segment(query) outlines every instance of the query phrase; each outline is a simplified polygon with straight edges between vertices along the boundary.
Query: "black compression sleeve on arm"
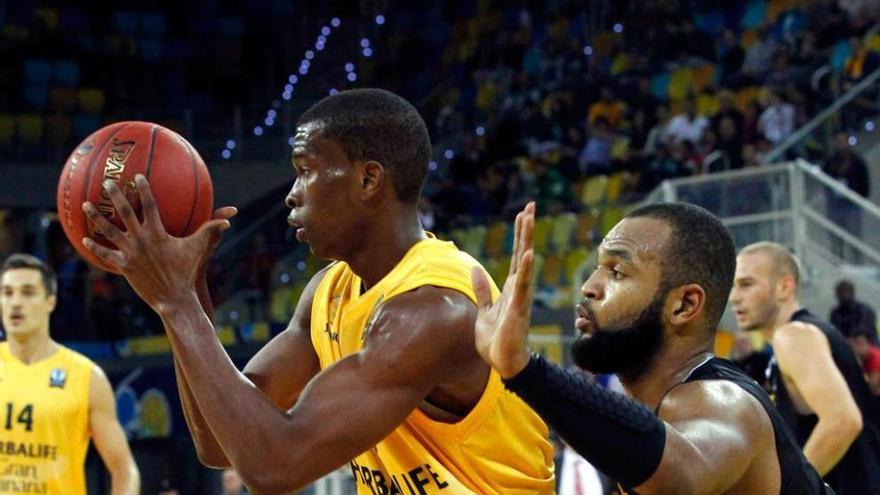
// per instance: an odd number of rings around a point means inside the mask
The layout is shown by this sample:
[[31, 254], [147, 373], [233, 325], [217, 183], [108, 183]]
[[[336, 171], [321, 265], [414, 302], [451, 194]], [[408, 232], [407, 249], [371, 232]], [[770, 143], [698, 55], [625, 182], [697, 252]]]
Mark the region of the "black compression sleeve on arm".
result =
[[665, 425], [649, 408], [624, 395], [607, 390], [589, 381], [579, 373], [563, 370], [534, 354], [528, 365], [519, 374], [505, 382], [508, 389], [515, 393], [534, 409], [576, 451], [597, 468], [629, 489], [639, 486], [651, 476], [659, 465], [664, 451], [666, 436]]

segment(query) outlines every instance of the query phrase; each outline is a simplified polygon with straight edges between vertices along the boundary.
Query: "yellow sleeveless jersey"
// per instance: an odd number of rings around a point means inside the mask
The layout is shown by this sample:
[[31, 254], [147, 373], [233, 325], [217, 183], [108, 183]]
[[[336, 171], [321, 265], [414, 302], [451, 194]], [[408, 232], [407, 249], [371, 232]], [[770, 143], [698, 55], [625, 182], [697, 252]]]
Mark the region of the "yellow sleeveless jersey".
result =
[[[548, 440], [548, 429], [539, 417], [520, 399], [505, 389], [499, 375], [493, 370], [480, 400], [466, 417], [454, 424], [435, 421], [416, 408], [390, 435], [349, 463], [361, 495], [391, 494], [414, 495], [440, 494], [459, 495], [542, 495], [555, 493], [555, 484], [552, 447]], [[316, 290], [311, 315], [311, 338], [323, 369], [363, 348], [362, 336], [369, 326], [378, 306], [396, 296], [425, 285], [454, 289], [476, 301], [471, 282], [471, 269], [479, 263], [451, 243], [429, 238], [414, 245], [396, 267], [377, 284], [361, 295], [361, 280], [344, 262], [330, 266]], [[498, 289], [492, 285], [493, 297], [497, 297]]]
[[10, 354], [8, 343], [2, 342], [0, 346], [0, 494], [43, 494], [86, 495], [84, 466], [89, 440], [89, 388], [94, 365], [90, 360], [71, 350], [61, 347], [50, 357], [26, 366]]

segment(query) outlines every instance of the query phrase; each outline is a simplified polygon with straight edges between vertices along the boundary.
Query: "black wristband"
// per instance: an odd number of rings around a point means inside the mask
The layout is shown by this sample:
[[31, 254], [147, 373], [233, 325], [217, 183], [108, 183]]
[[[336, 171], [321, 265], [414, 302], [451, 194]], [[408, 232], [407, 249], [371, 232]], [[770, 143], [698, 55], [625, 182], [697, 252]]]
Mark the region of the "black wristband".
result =
[[505, 386], [525, 401], [576, 451], [603, 473], [630, 489], [639, 486], [649, 478], [660, 464], [665, 446], [666, 432], [664, 423], [646, 406], [622, 394], [607, 390], [589, 381], [580, 373], [563, 370], [534, 354], [528, 365], [517, 375], [505, 381]]

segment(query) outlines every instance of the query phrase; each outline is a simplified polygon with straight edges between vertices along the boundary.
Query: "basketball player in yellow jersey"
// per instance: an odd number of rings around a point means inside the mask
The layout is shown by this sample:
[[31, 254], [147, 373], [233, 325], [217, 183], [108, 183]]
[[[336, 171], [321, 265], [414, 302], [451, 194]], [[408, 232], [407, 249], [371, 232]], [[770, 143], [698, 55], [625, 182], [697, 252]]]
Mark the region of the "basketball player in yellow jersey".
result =
[[349, 462], [360, 494], [543, 495], [554, 493], [553, 461], [546, 426], [521, 400], [507, 390], [475, 350], [473, 328], [477, 313], [469, 272], [479, 263], [450, 244], [429, 237], [418, 222], [417, 203], [428, 169], [430, 142], [423, 120], [410, 104], [390, 92], [375, 89], [345, 91], [319, 101], [300, 118], [292, 154], [297, 178], [286, 200], [291, 211], [288, 221], [316, 256], [336, 261], [309, 282], [288, 328], [263, 348], [240, 373], [228, 359], [201, 304], [204, 264], [234, 211], [225, 208], [190, 238], [173, 238], [165, 232], [145, 178], [136, 178], [143, 208], [142, 222], [118, 188], [108, 184], [107, 191], [126, 226], [125, 233], [113, 226], [89, 203], [83, 207], [93, 223], [119, 249], [107, 249], [87, 239], [86, 247], [122, 272], [139, 295], [161, 315], [178, 365], [178, 383], [187, 420], [203, 463], [216, 467], [233, 465], [253, 494], [289, 493]]
[[54, 273], [48, 265], [30, 255], [14, 254], [6, 260], [0, 272], [0, 308], [8, 342], [0, 343], [0, 494], [43, 494], [86, 495], [84, 466], [89, 439], [93, 438], [98, 451], [111, 474], [113, 495], [134, 495], [140, 492], [139, 475], [124, 434], [117, 420], [113, 392], [103, 371], [87, 358], [54, 342], [49, 335], [49, 316], [55, 306], [57, 285]]

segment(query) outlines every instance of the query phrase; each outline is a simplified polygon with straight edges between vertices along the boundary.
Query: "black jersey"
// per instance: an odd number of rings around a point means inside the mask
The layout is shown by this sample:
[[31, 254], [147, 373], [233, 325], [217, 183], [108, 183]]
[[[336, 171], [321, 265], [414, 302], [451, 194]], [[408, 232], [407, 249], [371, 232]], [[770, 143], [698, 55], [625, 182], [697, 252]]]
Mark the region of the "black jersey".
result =
[[769, 417], [774, 431], [775, 442], [781, 477], [780, 495], [834, 495], [833, 491], [821, 478], [804, 456], [801, 449], [766, 393], [759, 384], [749, 377], [730, 361], [715, 357], [693, 370], [684, 383], [702, 380], [724, 380], [735, 384], [757, 399]]
[[[820, 319], [804, 308], [793, 314], [791, 320], [810, 324], [818, 328], [826, 337], [830, 345], [833, 360], [846, 382], [852, 395], [862, 414], [863, 429], [839, 463], [825, 476], [825, 480], [832, 486], [838, 495], [850, 495], [876, 493], [880, 490], [880, 424], [875, 401], [855, 356], [842, 334], [831, 324]], [[774, 399], [781, 416], [794, 434], [797, 441], [802, 446], [806, 443], [818, 420], [815, 414], [799, 414], [784, 384], [775, 357], [768, 364], [766, 389]]]

